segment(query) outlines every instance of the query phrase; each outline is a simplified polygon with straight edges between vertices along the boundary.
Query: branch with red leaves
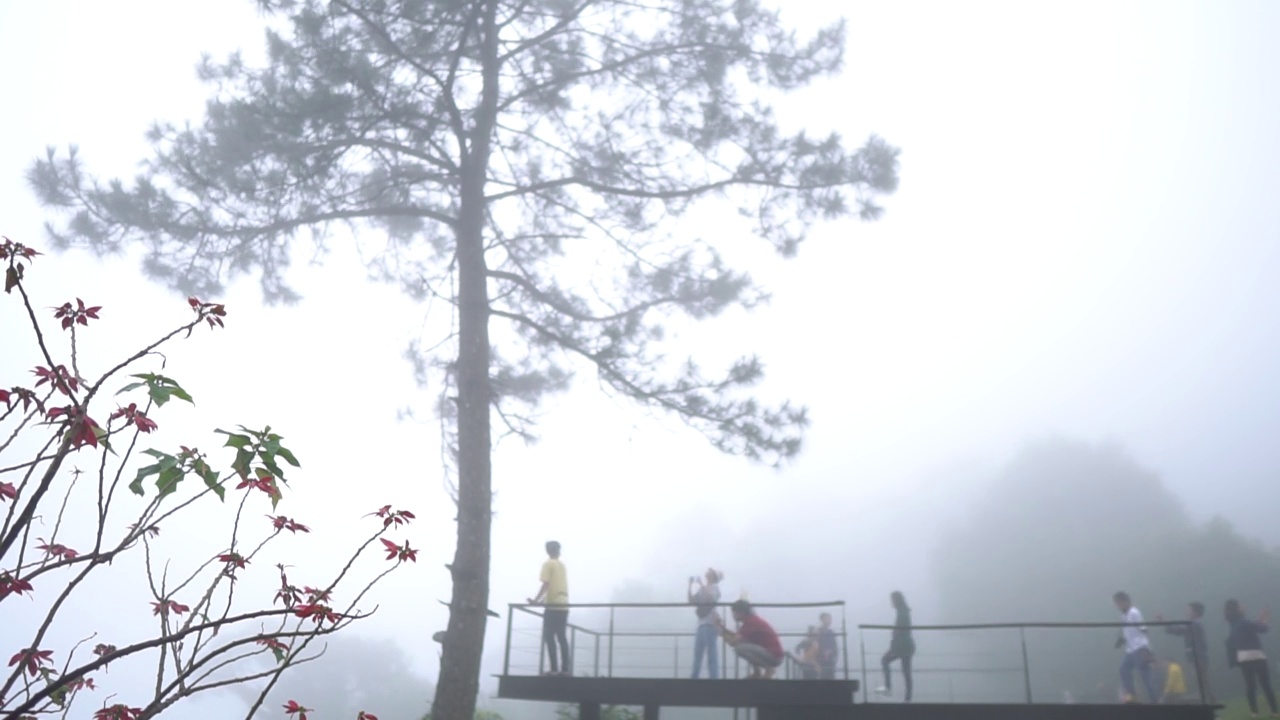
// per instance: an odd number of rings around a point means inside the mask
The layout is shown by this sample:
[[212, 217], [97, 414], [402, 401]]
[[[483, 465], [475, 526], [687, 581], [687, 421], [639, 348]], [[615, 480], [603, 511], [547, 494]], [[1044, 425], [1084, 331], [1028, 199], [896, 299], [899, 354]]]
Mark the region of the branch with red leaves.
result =
[[[185, 444], [172, 451], [139, 445], [162, 435], [159, 416], [171, 400], [195, 403], [188, 391], [164, 371], [167, 362], [158, 350], [172, 340], [190, 337], [195, 327], [223, 328], [227, 314], [224, 305], [187, 298], [192, 317], [88, 382], [82, 373], [78, 332], [95, 332], [109, 312], [80, 298], [49, 307], [57, 330], [47, 336], [26, 286], [39, 251], [0, 237], [0, 264], [5, 267], [5, 293], [18, 300], [30, 323], [33, 382], [0, 389], [0, 624], [6, 628], [0, 648], [9, 658], [7, 673], [0, 669], [0, 716], [17, 718], [67, 712], [84, 693], [101, 693], [94, 720], [146, 720], [198, 693], [239, 683], [263, 683], [256, 709], [283, 672], [319, 657], [306, 651], [311, 641], [341, 630], [374, 612], [360, 607], [376, 583], [419, 552], [406, 541], [384, 537], [413, 521], [414, 513], [385, 506], [370, 514], [378, 520], [368, 536], [322, 586], [292, 585], [275, 541], [285, 536], [309, 536], [314, 528], [278, 511], [292, 471], [301, 464], [272, 428], [219, 430], [225, 461]], [[82, 629], [90, 635], [68, 649], [50, 639], [81, 631], [85, 618], [76, 603], [95, 602], [87, 588], [91, 578], [116, 579], [127, 562], [139, 557], [152, 597], [135, 602], [135, 613], [156, 623], [153, 638], [117, 645], [109, 642], [114, 627]], [[170, 574], [184, 543], [170, 543], [160, 529], [202, 510], [207, 514], [232, 511], [226, 544], [209, 550], [181, 575]], [[131, 674], [150, 657], [156, 681], [148, 696], [120, 698], [111, 693], [109, 668], [123, 666], [122, 674]], [[274, 598], [238, 589], [239, 579], [273, 565], [280, 571]], [[378, 543], [388, 553], [381, 567], [357, 583], [353, 571]], [[35, 605], [44, 618], [25, 627], [7, 617], [17, 600]], [[131, 374], [115, 394], [134, 396], [101, 408], [106, 384], [127, 371]], [[294, 702], [285, 711], [300, 718], [312, 710]], [[274, 661], [266, 671], [253, 659], [264, 656]], [[269, 503], [266, 522], [250, 520]], [[16, 462], [9, 456], [21, 450], [31, 454]], [[240, 494], [234, 505], [225, 503], [228, 492]], [[61, 349], [55, 339], [60, 331], [67, 341]], [[123, 595], [128, 589], [117, 582], [111, 586]], [[340, 606], [333, 600], [344, 595], [351, 598]], [[108, 642], [92, 642], [101, 631]], [[150, 362], [159, 367], [130, 369]]]

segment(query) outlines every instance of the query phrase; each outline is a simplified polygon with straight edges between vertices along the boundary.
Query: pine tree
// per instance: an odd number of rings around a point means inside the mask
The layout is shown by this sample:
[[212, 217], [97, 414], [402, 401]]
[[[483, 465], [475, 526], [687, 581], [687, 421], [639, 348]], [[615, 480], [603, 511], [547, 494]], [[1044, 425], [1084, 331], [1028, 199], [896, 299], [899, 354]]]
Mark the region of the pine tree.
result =
[[[775, 465], [797, 454], [806, 417], [801, 406], [761, 406], [748, 393], [763, 375], [759, 359], [745, 356], [721, 375], [703, 372], [692, 360], [672, 367], [660, 355], [664, 326], [682, 316], [697, 320], [764, 299], [750, 277], [729, 267], [712, 241], [690, 236], [681, 220], [698, 205], [737, 209], [750, 219], [756, 236], [792, 256], [812, 222], [854, 214], [872, 220], [881, 212], [874, 200], [897, 186], [897, 150], [875, 137], [853, 150], [836, 134], [819, 137], [784, 132], [770, 107], [778, 98], [842, 67], [844, 25], [826, 27], [804, 42], [755, 0], [259, 0], [272, 19], [266, 65], [253, 68], [239, 57], [201, 63], [201, 76], [214, 90], [200, 126], [156, 125], [146, 172], [131, 183], [87, 178], [74, 148], [65, 156], [51, 150], [28, 173], [43, 202], [69, 212], [69, 223], [51, 231], [60, 245], [85, 244], [105, 254], [135, 243], [146, 247], [146, 272], [184, 291], [210, 296], [237, 274], [257, 273], [267, 300], [297, 300], [284, 276], [297, 241], [323, 243], [334, 224], [381, 229], [389, 242], [371, 268], [415, 298], [443, 297], [457, 313], [453, 361], [443, 364], [442, 414], [455, 462], [458, 535], [450, 612], [433, 715], [446, 720], [469, 718], [474, 709], [488, 598], [491, 497], [491, 416], [517, 435], [531, 432], [520, 409], [568, 385], [574, 367], [594, 369], [602, 384], [643, 405], [675, 413], [722, 450]], [[567, 281], [566, 268], [581, 255], [600, 268], [591, 283]], [[522, 341], [491, 348], [490, 321], [506, 323]]]

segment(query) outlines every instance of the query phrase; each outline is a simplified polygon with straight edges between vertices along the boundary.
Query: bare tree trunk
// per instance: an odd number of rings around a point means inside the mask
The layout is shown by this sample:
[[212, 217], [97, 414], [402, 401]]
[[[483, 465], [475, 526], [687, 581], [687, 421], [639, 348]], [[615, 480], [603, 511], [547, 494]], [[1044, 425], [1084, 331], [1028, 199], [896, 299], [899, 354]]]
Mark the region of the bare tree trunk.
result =
[[459, 286], [459, 352], [457, 365], [458, 391], [458, 471], [457, 544], [452, 569], [453, 588], [448, 626], [442, 649], [441, 668], [432, 710], [432, 720], [471, 720], [474, 714], [485, 635], [489, 594], [491, 508], [490, 353], [488, 322], [487, 270], [484, 257], [486, 216], [485, 186], [497, 105], [498, 80], [496, 0], [485, 0], [480, 27], [483, 87], [481, 105], [461, 166], [460, 211], [456, 234]]

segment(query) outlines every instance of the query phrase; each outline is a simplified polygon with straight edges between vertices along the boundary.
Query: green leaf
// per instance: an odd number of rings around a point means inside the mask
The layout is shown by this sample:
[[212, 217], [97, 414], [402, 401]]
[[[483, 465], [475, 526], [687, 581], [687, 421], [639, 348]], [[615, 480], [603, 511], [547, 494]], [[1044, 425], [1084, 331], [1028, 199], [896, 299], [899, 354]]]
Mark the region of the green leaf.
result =
[[158, 459], [157, 463], [140, 468], [137, 472], [135, 479], [129, 485], [130, 491], [138, 495], [144, 495], [143, 482], [152, 475], [158, 475], [177, 466], [179, 460], [174, 456], [152, 449], [145, 449], [140, 452]]
[[282, 447], [276, 452], [278, 456], [283, 459], [289, 464], [296, 468], [301, 466], [291, 451], [286, 448]]
[[278, 663], [284, 661], [286, 656], [285, 651], [279, 648], [272, 648], [272, 651]]
[[225, 501], [225, 489], [219, 479], [217, 472], [201, 459], [196, 463], [195, 468], [196, 472], [203, 480], [206, 486], [210, 489], [218, 496], [221, 501]]
[[156, 480], [156, 485], [159, 491], [160, 497], [164, 497], [175, 491], [179, 482], [184, 479], [185, 475], [184, 471], [179, 467], [171, 467], [161, 471]]
[[192, 397], [174, 380], [165, 376], [151, 373], [130, 375], [139, 379], [143, 382], [128, 385], [116, 394], [136, 389], [145, 385], [148, 389], [149, 395], [153, 402], [158, 406], [162, 406], [174, 397], [194, 404]]
[[237, 455], [231, 466], [234, 471], [243, 476], [248, 476], [250, 468], [254, 455], [251, 450], [245, 448], [241, 448], [237, 450]]

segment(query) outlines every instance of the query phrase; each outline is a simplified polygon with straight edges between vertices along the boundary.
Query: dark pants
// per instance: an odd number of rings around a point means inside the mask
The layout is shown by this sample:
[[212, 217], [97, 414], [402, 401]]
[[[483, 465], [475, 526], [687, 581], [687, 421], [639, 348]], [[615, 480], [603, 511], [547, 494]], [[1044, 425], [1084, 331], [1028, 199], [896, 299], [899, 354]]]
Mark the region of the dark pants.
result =
[[913, 687], [912, 672], [912, 656], [908, 654], [899, 654], [891, 651], [882, 656], [882, 667], [884, 675], [885, 689], [892, 690], [892, 680], [891, 663], [896, 660], [901, 661], [901, 668], [904, 676], [905, 688], [904, 701], [910, 702], [912, 698]]
[[1264, 659], [1241, 662], [1240, 666], [1245, 679], [1248, 702], [1252, 712], [1256, 714], [1258, 712], [1257, 691], [1260, 684], [1270, 709], [1273, 714], [1277, 712], [1277, 705], [1270, 678], [1269, 661]]
[[1216, 698], [1211, 683], [1211, 678], [1207, 658], [1197, 654], [1187, 654], [1188, 666], [1195, 669], [1196, 676], [1190, 679], [1193, 684], [1188, 687], [1198, 698], [1202, 687], [1203, 695], [1202, 701], [1211, 704], [1216, 704]]
[[834, 660], [833, 661], [820, 663], [820, 679], [827, 680], [832, 680], [836, 679], [836, 668]]
[[565, 673], [571, 672], [571, 662], [569, 646], [567, 635], [567, 620], [569, 611], [565, 609], [548, 609], [544, 610], [543, 625], [543, 642], [547, 650], [549, 671], [555, 673], [560, 672], [560, 665], [557, 660], [556, 644], [559, 643], [560, 656], [563, 661], [563, 669]]

